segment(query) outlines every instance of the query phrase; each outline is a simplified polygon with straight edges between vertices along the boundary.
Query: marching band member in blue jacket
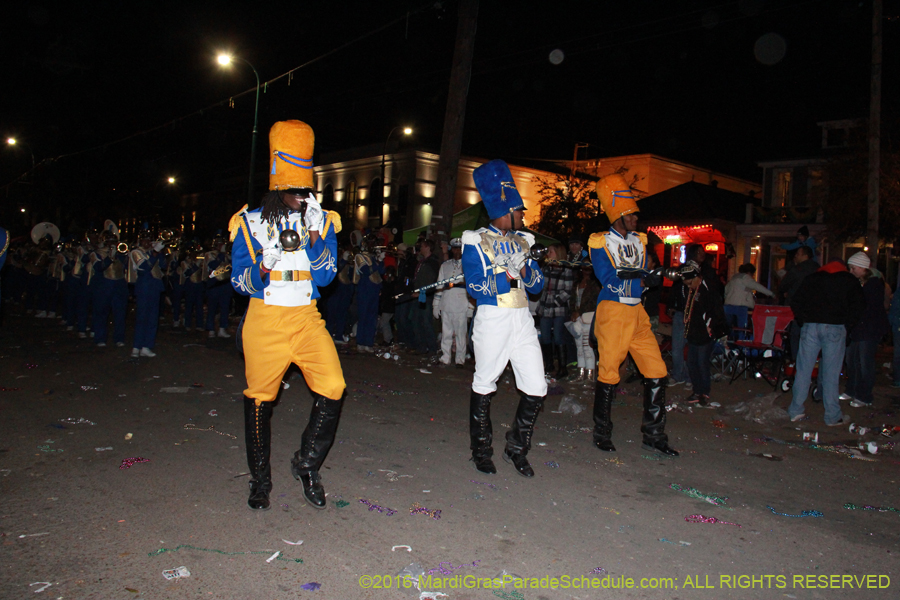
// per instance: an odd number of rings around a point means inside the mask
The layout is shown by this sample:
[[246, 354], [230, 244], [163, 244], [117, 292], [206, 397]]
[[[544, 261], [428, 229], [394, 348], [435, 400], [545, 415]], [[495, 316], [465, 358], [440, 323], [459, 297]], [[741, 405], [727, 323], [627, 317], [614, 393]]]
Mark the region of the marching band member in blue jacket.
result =
[[[242, 332], [247, 388], [244, 393], [245, 435], [248, 465], [251, 473], [249, 507], [255, 510], [268, 510], [271, 488], [270, 450], [272, 406], [281, 387], [282, 378], [292, 362], [299, 367], [313, 396], [312, 412], [298, 450], [292, 461], [292, 474], [302, 483], [304, 499], [316, 509], [327, 508], [319, 471], [335, 438], [345, 385], [337, 351], [316, 307], [320, 288], [329, 284], [336, 274], [337, 234], [341, 227], [338, 213], [323, 211], [313, 194], [313, 131], [306, 123], [293, 120], [275, 123], [269, 132], [271, 167], [268, 192], [258, 209], [247, 211], [245, 207], [231, 218], [229, 229], [233, 243], [231, 282], [237, 292], [251, 297]], [[298, 247], [284, 247], [280, 241], [282, 232], [291, 229], [299, 239]]]
[[632, 191], [621, 175], [615, 174], [602, 178], [597, 184], [597, 194], [604, 212], [612, 225], [608, 232], [591, 234], [588, 243], [594, 271], [602, 287], [595, 316], [595, 333], [598, 345], [598, 380], [595, 390], [593, 442], [598, 449], [607, 452], [616, 451], [612, 441], [611, 407], [619, 380], [619, 367], [630, 352], [644, 378], [644, 401], [642, 426], [643, 448], [662, 455], [675, 457], [679, 454], [669, 447], [664, 429], [666, 421], [665, 396], [667, 369], [662, 359], [657, 340], [651, 331], [649, 318], [641, 303], [643, 280], [651, 274], [646, 270], [647, 234], [635, 233], [638, 208]]
[[506, 436], [507, 441], [503, 456], [524, 477], [533, 477], [534, 472], [526, 457], [531, 444], [534, 424], [547, 392], [541, 351], [534, 323], [528, 308], [528, 293], [537, 294], [543, 289], [543, 275], [537, 263], [528, 256], [534, 241], [533, 234], [518, 231], [522, 226], [525, 207], [506, 162], [494, 160], [477, 168], [472, 175], [492, 222], [489, 227], [463, 233], [462, 263], [467, 292], [478, 302], [472, 339], [476, 362], [470, 402], [470, 432], [472, 459], [476, 469], [484, 473], [494, 474], [490, 405], [497, 388], [496, 382], [510, 361], [521, 396], [513, 426]]

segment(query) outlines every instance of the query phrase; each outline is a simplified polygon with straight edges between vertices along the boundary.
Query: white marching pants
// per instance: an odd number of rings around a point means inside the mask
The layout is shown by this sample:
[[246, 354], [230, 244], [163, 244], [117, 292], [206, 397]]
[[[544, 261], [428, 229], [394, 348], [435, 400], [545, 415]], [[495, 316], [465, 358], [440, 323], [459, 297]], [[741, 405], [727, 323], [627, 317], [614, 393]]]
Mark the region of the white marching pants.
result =
[[594, 312], [582, 314], [576, 321], [567, 322], [566, 327], [573, 337], [575, 342], [578, 368], [583, 368], [592, 370], [596, 368], [596, 361], [593, 349], [590, 345], [590, 335], [591, 331], [590, 326], [594, 316]]
[[472, 339], [476, 362], [476, 369], [472, 386], [474, 392], [481, 395], [491, 394], [497, 390], [496, 382], [503, 372], [507, 364], [511, 363], [519, 390], [529, 396], [542, 397], [547, 394], [547, 383], [544, 377], [543, 360], [534, 321], [527, 307], [519, 308], [504, 308], [488, 305], [478, 306], [474, 319], [474, 327]]
[[451, 360], [451, 352], [454, 336], [456, 340], [456, 347], [455, 360], [456, 364], [464, 364], [466, 355], [467, 343], [467, 324], [466, 311], [465, 308], [460, 312], [448, 312], [442, 309], [440, 315], [442, 326], [441, 347], [442, 353], [441, 362], [444, 364], [450, 364]]

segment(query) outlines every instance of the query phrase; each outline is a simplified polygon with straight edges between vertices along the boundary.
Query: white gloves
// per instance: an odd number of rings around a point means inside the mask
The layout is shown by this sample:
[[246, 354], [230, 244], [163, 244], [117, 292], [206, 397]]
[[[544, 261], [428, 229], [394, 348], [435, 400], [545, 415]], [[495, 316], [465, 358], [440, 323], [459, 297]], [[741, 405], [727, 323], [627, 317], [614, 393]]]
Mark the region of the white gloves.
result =
[[162, 241], [157, 241], [152, 245], [152, 249], [157, 252], [161, 252], [165, 246]]
[[507, 271], [510, 277], [516, 279], [520, 278], [521, 271], [524, 267], [527, 261], [527, 258], [524, 252], [518, 252], [510, 256], [507, 265]]
[[304, 224], [308, 231], [317, 231], [321, 233], [323, 231], [325, 218], [323, 209], [311, 192], [305, 201], [306, 207], [304, 218]]
[[271, 271], [282, 256], [282, 249], [279, 247], [273, 247], [264, 250], [263, 254], [262, 265], [267, 269]]
[[441, 297], [435, 297], [433, 301], [433, 315], [434, 319], [440, 319], [440, 309]]
[[375, 256], [377, 261], [379, 262], [383, 262], [385, 258], [385, 252], [382, 250], [377, 250]]

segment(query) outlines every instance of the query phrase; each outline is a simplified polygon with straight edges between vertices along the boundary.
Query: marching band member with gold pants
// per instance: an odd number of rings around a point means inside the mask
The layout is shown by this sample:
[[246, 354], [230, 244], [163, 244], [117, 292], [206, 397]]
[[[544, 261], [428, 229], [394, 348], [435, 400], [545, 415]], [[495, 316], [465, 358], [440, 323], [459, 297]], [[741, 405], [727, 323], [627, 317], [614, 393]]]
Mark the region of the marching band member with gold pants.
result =
[[[335, 437], [340, 414], [345, 383], [335, 346], [316, 307], [320, 287], [327, 285], [335, 278], [337, 261], [337, 233], [342, 229], [337, 213], [323, 210], [312, 194], [313, 180], [312, 162], [314, 135], [308, 124], [293, 120], [275, 123], [270, 131], [271, 168], [268, 194], [264, 197], [260, 208], [248, 211], [246, 206], [231, 219], [229, 230], [233, 241], [231, 283], [237, 292], [251, 297], [242, 332], [247, 388], [244, 393], [246, 450], [251, 475], [248, 505], [253, 510], [267, 510], [270, 505], [269, 495], [272, 488], [270, 461], [271, 417], [283, 376], [292, 362], [299, 367], [313, 396], [311, 415], [291, 464], [292, 474], [302, 483], [304, 499], [314, 508], [325, 509], [326, 499], [319, 472]], [[299, 237], [299, 246], [288, 248], [279, 243], [285, 230], [294, 230], [284, 238]]]
[[603, 178], [597, 184], [597, 192], [601, 205], [611, 224], [609, 232], [591, 234], [588, 243], [592, 265], [601, 287], [595, 319], [595, 333], [598, 345], [598, 379], [595, 390], [593, 443], [599, 449], [606, 452], [616, 452], [611, 437], [612, 432], [611, 407], [620, 378], [619, 367], [630, 352], [644, 378], [644, 401], [642, 426], [643, 448], [665, 456], [675, 457], [679, 454], [667, 445], [665, 398], [667, 372], [657, 341], [650, 328], [649, 318], [641, 303], [642, 279], [648, 276], [646, 269], [646, 234], [635, 232], [638, 208], [632, 191], [620, 174], [614, 174]]

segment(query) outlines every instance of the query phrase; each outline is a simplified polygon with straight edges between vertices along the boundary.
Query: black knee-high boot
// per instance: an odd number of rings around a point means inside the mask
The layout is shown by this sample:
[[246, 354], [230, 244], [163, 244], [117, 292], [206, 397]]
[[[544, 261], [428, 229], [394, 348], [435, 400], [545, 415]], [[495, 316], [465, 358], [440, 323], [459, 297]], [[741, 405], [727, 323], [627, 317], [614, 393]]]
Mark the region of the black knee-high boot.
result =
[[595, 400], [593, 410], [594, 429], [593, 434], [593, 443], [599, 449], [605, 452], [615, 452], [616, 449], [611, 440], [613, 425], [611, 418], [611, 405], [616, 393], [617, 384], [610, 384], [597, 381], [595, 385]]
[[554, 345], [555, 354], [556, 354], [558, 362], [558, 367], [556, 372], [553, 377], [558, 380], [561, 380], [568, 376], [566, 352], [566, 345]]
[[669, 447], [665, 430], [666, 419], [665, 400], [666, 378], [652, 379], [644, 379], [644, 397], [643, 420], [641, 428], [643, 439], [642, 447], [662, 455], [673, 457], [679, 456], [678, 452]]
[[342, 404], [341, 400], [331, 400], [313, 392], [313, 403], [309, 422], [302, 436], [301, 447], [295, 454], [291, 462], [292, 475], [302, 483], [304, 498], [313, 507], [319, 509], [326, 508], [325, 492], [321, 482], [319, 471], [334, 441]]
[[522, 394], [520, 400], [515, 417], [514, 425], [506, 435], [507, 444], [502, 458], [506, 461], [513, 464], [519, 474], [526, 477], [534, 477], [534, 472], [526, 457], [531, 445], [531, 438], [533, 434], [534, 426], [537, 416], [543, 404], [544, 397], [538, 397]]
[[470, 448], [472, 452], [472, 460], [476, 469], [482, 473], [495, 474], [496, 468], [491, 458], [493, 453], [492, 444], [492, 426], [490, 416], [490, 405], [494, 394], [481, 395], [472, 390], [470, 400]]
[[263, 402], [257, 407], [255, 399], [244, 397], [245, 428], [245, 440], [248, 465], [251, 475], [248, 505], [252, 510], [266, 510], [270, 508], [269, 494], [272, 488], [270, 460], [272, 402]]
[[553, 358], [553, 346], [549, 344], [540, 344], [541, 348], [545, 374], [552, 374], [554, 369]]

